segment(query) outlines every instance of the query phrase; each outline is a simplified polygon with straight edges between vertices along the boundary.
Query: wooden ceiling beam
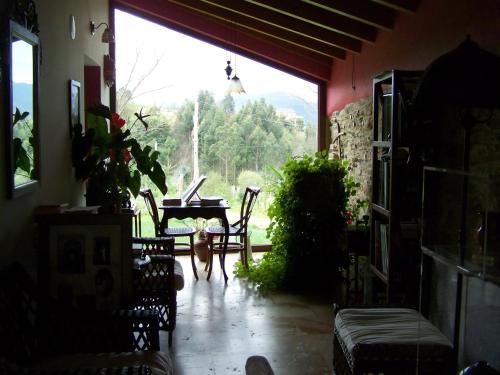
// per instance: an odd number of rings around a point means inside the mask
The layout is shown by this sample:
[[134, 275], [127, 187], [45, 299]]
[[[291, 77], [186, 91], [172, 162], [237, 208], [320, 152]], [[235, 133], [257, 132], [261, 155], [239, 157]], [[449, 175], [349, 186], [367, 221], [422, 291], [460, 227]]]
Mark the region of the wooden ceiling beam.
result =
[[394, 28], [395, 12], [394, 10], [375, 3], [364, 0], [302, 0], [305, 2], [312, 5], [317, 6], [323, 9], [340, 14], [347, 17], [369, 24], [375, 27], [388, 30]]
[[407, 13], [415, 13], [417, 9], [419, 1], [420, 0], [371, 0], [372, 2], [391, 8], [395, 10], [400, 11]]
[[[284, 29], [291, 32], [345, 49], [358, 53], [361, 51], [362, 44], [360, 40], [324, 28], [278, 13], [241, 1], [234, 2], [230, 0], [196, 0], [199, 4], [203, 2], [216, 6], [252, 19], [252, 22], [257, 21], [268, 24], [275, 27]], [[174, 0], [180, 4], [182, 0]]]
[[[337, 60], [346, 60], [346, 54], [345, 50], [341, 50], [341, 52], [337, 53], [336, 56], [332, 56], [319, 52], [315, 50], [305, 48], [283, 40], [270, 36], [265, 35], [261, 33], [255, 32], [251, 30], [247, 30], [237, 35], [241, 35], [245, 34], [252, 38], [267, 42], [268, 45], [272, 45], [289, 51], [293, 51], [297, 55], [302, 56], [315, 61], [319, 64], [326, 66], [331, 66], [333, 57]], [[255, 48], [247, 49], [247, 50], [255, 52]], [[239, 48], [243, 48], [244, 46], [238, 45]]]
[[240, 28], [240, 31], [250, 30], [254, 33], [261, 34], [265, 37], [273, 38], [277, 43], [284, 42], [288, 43], [293, 48], [300, 47], [327, 56], [339, 59], [344, 60], [346, 55], [345, 50], [324, 42], [305, 37], [263, 22], [259, 20], [252, 19], [220, 7], [194, 0], [170, 0], [179, 5], [187, 8], [194, 12], [198, 12], [214, 19], [222, 20], [231, 28]]
[[[342, 15], [331, 12], [326, 12], [320, 8], [299, 0], [289, 0], [285, 1], [279, 0], [246, 0], [246, 3], [250, 3], [293, 18], [297, 20], [301, 20], [311, 24], [368, 42], [374, 42], [377, 34], [377, 29], [371, 25], [348, 18]], [[214, 0], [218, 2], [227, 1], [229, 0]], [[271, 14], [268, 18], [272, 19]]]

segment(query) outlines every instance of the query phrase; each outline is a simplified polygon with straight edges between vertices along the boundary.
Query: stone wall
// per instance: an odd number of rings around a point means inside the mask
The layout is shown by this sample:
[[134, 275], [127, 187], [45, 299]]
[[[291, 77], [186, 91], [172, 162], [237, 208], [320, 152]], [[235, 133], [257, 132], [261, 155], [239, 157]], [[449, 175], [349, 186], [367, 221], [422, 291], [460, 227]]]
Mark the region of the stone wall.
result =
[[[349, 170], [356, 182], [360, 184], [357, 195], [353, 197], [351, 203], [356, 201], [357, 199], [370, 201], [372, 185], [372, 176], [371, 144], [373, 123], [372, 114], [372, 97], [368, 97], [349, 104], [341, 110], [333, 113], [330, 119], [331, 123], [331, 136], [332, 142], [330, 146], [330, 153], [331, 157], [339, 157], [350, 162]], [[366, 208], [361, 214], [365, 214]]]

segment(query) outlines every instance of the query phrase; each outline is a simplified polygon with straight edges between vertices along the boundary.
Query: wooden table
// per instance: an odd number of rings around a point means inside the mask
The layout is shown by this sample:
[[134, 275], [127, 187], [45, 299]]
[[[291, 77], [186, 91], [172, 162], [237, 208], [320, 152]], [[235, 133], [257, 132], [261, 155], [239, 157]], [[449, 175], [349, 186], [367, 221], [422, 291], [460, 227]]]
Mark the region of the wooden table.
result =
[[[195, 219], [198, 218], [210, 219], [215, 218], [220, 219], [222, 225], [225, 229], [224, 243], [221, 266], [226, 284], [228, 277], [225, 270], [225, 259], [228, 243], [229, 225], [226, 214], [226, 212], [230, 207], [226, 200], [222, 200], [218, 205], [201, 205], [199, 202], [195, 202], [187, 204], [183, 202], [181, 205], [177, 205], [159, 206], [159, 209], [163, 210], [163, 214], [160, 225], [162, 230], [164, 228], [168, 228], [168, 220], [172, 218], [181, 219], [191, 218]], [[195, 269], [194, 263], [193, 265], [193, 269]], [[210, 274], [206, 277], [209, 278]]]

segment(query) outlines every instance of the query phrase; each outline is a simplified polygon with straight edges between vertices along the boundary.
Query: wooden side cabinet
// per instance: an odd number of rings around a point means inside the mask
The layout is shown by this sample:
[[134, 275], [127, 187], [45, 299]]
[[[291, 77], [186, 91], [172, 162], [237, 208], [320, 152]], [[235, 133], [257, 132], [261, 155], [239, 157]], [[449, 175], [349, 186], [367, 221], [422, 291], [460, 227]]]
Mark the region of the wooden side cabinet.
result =
[[132, 285], [132, 247], [131, 243], [132, 225], [132, 215], [124, 214], [60, 213], [40, 208], [35, 214], [35, 222], [37, 226], [37, 249], [39, 286], [50, 296], [74, 306], [92, 310], [112, 310], [126, 305], [131, 297]]
[[418, 255], [418, 219], [420, 212], [419, 180], [421, 180], [421, 166], [410, 160], [410, 153], [412, 137], [411, 99], [422, 72], [393, 70], [376, 76], [373, 80], [373, 117], [372, 162], [372, 183], [370, 235], [370, 268], [373, 276], [370, 297], [370, 302], [398, 303], [412, 303], [416, 296], [418, 281], [417, 275]]

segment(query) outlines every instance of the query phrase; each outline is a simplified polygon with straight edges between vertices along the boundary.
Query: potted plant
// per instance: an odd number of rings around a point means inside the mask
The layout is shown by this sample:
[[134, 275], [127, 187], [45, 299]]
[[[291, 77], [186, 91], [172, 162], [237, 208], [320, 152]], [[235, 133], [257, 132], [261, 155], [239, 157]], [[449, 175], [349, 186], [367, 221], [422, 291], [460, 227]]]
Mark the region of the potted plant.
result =
[[112, 113], [108, 107], [101, 105], [88, 111], [85, 132], [80, 124], [75, 125], [73, 130], [72, 151], [72, 162], [75, 169], [75, 178], [86, 182], [86, 197], [87, 205], [100, 205], [103, 211], [115, 211], [120, 210], [124, 196], [130, 195], [137, 197], [141, 186], [141, 177], [147, 175], [164, 195], [167, 190], [165, 173], [158, 161], [159, 151], [153, 151], [150, 146], [143, 147], [131, 135], [130, 129], [138, 122], [144, 126], [146, 130], [148, 126], [141, 112], [135, 114], [136, 119], [130, 128], [125, 128], [125, 121], [117, 113]]
[[248, 271], [239, 264], [236, 269], [236, 275], [247, 277], [258, 284], [261, 289], [289, 289], [297, 291], [319, 291], [334, 295], [340, 291], [343, 284], [343, 271], [348, 264], [348, 256], [346, 252], [346, 231], [348, 218], [348, 200], [355, 192], [357, 185], [348, 173], [346, 162], [338, 159], [329, 159], [327, 152], [320, 152], [313, 156], [305, 156], [299, 159], [289, 159], [277, 173], [278, 178], [274, 188], [274, 199], [268, 210], [271, 223], [268, 229], [268, 236], [271, 240], [273, 250], [265, 254], [261, 260], [250, 266]]
[[208, 238], [204, 229], [202, 229], [198, 231], [198, 238], [194, 243], [194, 250], [199, 260], [203, 262], [206, 262], [208, 257]]

